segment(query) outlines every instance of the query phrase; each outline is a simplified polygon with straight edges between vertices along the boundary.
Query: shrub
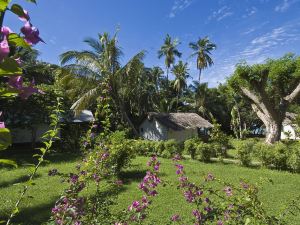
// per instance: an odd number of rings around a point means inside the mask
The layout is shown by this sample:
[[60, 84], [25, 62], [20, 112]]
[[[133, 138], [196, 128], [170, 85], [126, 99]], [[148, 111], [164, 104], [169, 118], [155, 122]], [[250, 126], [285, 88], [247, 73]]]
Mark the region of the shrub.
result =
[[300, 173], [300, 144], [299, 142], [292, 146], [292, 150], [287, 160], [287, 166], [291, 171]]
[[131, 146], [135, 153], [139, 155], [146, 156], [157, 155], [157, 143], [154, 141], [147, 140], [143, 140], [139, 139], [140, 140], [132, 140], [131, 142], [132, 146]]
[[244, 166], [248, 166], [251, 164], [253, 149], [254, 149], [255, 141], [251, 140], [245, 140], [243, 141], [239, 141], [234, 143], [234, 146], [237, 151], [237, 157], [240, 161], [240, 163]]
[[199, 160], [205, 162], [209, 162], [212, 154], [212, 150], [211, 145], [203, 142], [200, 142], [197, 144], [196, 151], [197, 156], [199, 156]]
[[192, 159], [195, 159], [197, 147], [197, 145], [201, 142], [199, 138], [191, 138], [193, 139], [189, 139], [184, 142], [184, 150], [185, 154], [190, 154]]
[[287, 160], [291, 150], [288, 145], [284, 145], [286, 144], [279, 142], [275, 144], [274, 145], [272, 150], [274, 153], [273, 165], [274, 165], [276, 169], [287, 169]]
[[262, 164], [262, 166], [266, 166], [267, 167], [272, 165], [274, 157], [274, 153], [272, 147], [272, 146], [262, 142], [259, 142], [254, 146], [255, 150], [255, 154], [256, 156]]
[[165, 150], [165, 146], [164, 141], [157, 141], [155, 144], [155, 149], [158, 156], [162, 155], [163, 151]]
[[180, 145], [176, 140], [172, 139], [165, 141], [164, 144], [164, 150], [161, 155], [161, 156], [166, 158], [170, 158], [174, 155], [176, 154], [180, 154], [181, 155], [183, 150], [180, 146]]

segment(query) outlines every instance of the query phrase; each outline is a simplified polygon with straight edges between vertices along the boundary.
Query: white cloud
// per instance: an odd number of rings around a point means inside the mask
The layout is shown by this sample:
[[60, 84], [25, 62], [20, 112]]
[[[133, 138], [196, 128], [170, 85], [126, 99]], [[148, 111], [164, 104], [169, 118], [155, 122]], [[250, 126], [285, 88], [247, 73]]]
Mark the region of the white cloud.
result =
[[257, 13], [257, 11], [258, 11], [256, 7], [252, 7], [247, 9], [246, 8], [246, 12], [243, 16], [243, 18], [246, 18], [251, 16]]
[[297, 2], [299, 2], [299, 0], [283, 0], [280, 4], [275, 7], [275, 11], [278, 12], [284, 12], [288, 10], [291, 6], [292, 5], [296, 3]]
[[293, 30], [294, 26], [290, 25], [286, 25], [286, 26], [277, 27], [271, 31], [253, 39], [250, 44], [246, 49], [241, 52], [241, 56], [245, 57], [246, 58], [252, 58], [269, 52], [273, 49], [272, 48], [276, 47], [280, 45], [285, 45], [297, 40], [299, 40], [299, 32], [297, 32], [297, 29]]
[[229, 7], [225, 6], [222, 7], [216, 11], [215, 10], [209, 18], [209, 20], [213, 20], [220, 21], [224, 19], [233, 15], [233, 13]]
[[194, 0], [174, 0], [174, 2], [170, 12], [168, 16], [170, 18], [174, 18], [178, 12], [182, 11], [187, 8], [192, 4]]

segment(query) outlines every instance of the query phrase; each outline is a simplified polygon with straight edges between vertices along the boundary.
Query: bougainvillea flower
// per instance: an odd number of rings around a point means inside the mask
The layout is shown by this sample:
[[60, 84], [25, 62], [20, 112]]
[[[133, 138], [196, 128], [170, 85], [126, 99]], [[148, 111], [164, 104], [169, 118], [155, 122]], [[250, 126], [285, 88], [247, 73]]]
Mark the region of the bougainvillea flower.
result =
[[224, 189], [224, 193], [225, 192], [227, 196], [232, 196], [233, 195], [232, 190], [232, 188], [228, 186], [229, 187], [225, 187]]
[[1, 34], [2, 34], [6, 37], [8, 37], [9, 34], [13, 32], [12, 31], [9, 27], [3, 26], [1, 29]]
[[20, 57], [16, 58], [15, 59], [15, 60], [19, 66], [21, 66], [23, 62]]
[[45, 93], [40, 90], [32, 86], [34, 85], [30, 84], [28, 87], [24, 87], [20, 90], [19, 97], [23, 98], [21, 99], [26, 99], [31, 96], [31, 95], [35, 93], [43, 94]]
[[180, 220], [180, 216], [177, 214], [176, 214], [171, 217], [171, 221], [175, 222]]
[[4, 122], [0, 122], [0, 129], [3, 128], [5, 128], [5, 123]]
[[2, 62], [5, 57], [7, 57], [10, 51], [7, 39], [5, 38], [4, 37], [3, 41], [0, 42], [0, 62]]
[[9, 85], [14, 88], [19, 89], [21, 89], [23, 86], [23, 81], [22, 76], [12, 76], [9, 78], [8, 85]]
[[34, 27], [29, 23], [31, 22], [26, 22], [24, 26], [21, 28], [21, 32], [26, 36], [24, 38], [27, 43], [32, 45], [33, 44], [37, 44], [39, 42], [44, 42], [39, 36], [39, 30], [35, 27]]
[[27, 10], [22, 10], [24, 11], [24, 15], [18, 18], [22, 21], [25, 22], [26, 22], [30, 20], [30, 18], [29, 14]]

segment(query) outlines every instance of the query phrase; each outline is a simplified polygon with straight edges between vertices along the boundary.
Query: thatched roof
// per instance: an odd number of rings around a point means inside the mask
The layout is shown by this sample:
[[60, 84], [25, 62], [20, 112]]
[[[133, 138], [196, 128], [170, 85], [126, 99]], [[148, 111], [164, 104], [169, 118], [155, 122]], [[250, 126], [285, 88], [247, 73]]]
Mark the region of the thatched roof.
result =
[[168, 128], [175, 130], [180, 130], [192, 128], [212, 128], [213, 126], [211, 123], [195, 113], [158, 113], [150, 112], [152, 113], [148, 113], [148, 115], [147, 119], [150, 120], [156, 119], [157, 121]]

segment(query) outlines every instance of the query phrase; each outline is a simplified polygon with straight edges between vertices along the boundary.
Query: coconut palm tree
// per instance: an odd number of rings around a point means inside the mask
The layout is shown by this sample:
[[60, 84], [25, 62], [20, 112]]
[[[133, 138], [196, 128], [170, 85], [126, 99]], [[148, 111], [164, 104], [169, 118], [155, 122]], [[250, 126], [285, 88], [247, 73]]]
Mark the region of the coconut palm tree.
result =
[[198, 71], [199, 69], [199, 82], [200, 82], [202, 70], [213, 65], [213, 61], [211, 57], [211, 51], [215, 49], [216, 47], [216, 45], [210, 41], [208, 37], [202, 38], [204, 39], [199, 38], [197, 42], [191, 42], [189, 45], [189, 46], [193, 51], [193, 52], [190, 57], [197, 57], [197, 62], [196, 60], [197, 66]]
[[70, 51], [63, 53], [60, 57], [61, 63], [63, 67], [60, 71], [62, 77], [61, 81], [67, 83], [68, 89], [71, 93], [76, 93], [78, 97], [71, 108], [77, 112], [84, 109], [92, 104], [97, 98], [103, 94], [104, 88], [113, 100], [123, 120], [129, 124], [135, 134], [138, 134], [130, 118], [129, 117], [125, 102], [126, 97], [132, 89], [123, 87], [125, 82], [130, 83], [129, 81], [130, 77], [136, 75], [140, 69], [142, 64], [141, 62], [144, 56], [144, 51], [140, 52], [130, 59], [126, 65], [121, 66], [119, 61], [123, 53], [118, 45], [116, 33], [112, 38], [105, 32], [103, 35], [99, 34], [98, 39], [90, 38], [86, 39], [85, 41], [92, 50], [76, 51]]
[[189, 73], [188, 64], [186, 63], [182, 63], [184, 62], [180, 60], [176, 66], [175, 64], [172, 70], [172, 71], [176, 78], [175, 79], [174, 84], [174, 88], [177, 92], [177, 106], [178, 108], [179, 97], [182, 92], [187, 86], [187, 80], [189, 77]]
[[178, 51], [177, 46], [181, 43], [179, 43], [178, 39], [171, 40], [173, 39], [171, 37], [168, 33], [166, 37], [164, 40], [164, 44], [163, 44], [158, 52], [158, 58], [162, 58], [164, 55], [165, 59], [165, 64], [167, 71], [167, 79], [168, 81], [169, 71], [170, 67], [175, 63], [175, 58], [176, 56], [180, 58], [182, 54]]

